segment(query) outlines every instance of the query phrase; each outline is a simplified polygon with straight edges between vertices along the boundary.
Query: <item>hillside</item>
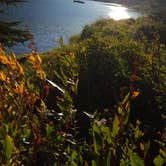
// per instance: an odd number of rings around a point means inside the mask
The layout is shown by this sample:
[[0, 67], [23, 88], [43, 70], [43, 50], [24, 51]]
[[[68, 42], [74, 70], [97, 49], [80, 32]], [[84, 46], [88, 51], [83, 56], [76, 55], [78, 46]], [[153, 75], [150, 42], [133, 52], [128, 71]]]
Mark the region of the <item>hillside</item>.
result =
[[[49, 69], [59, 68], [58, 59], [64, 56], [70, 52], [74, 52], [70, 56], [75, 59], [78, 66], [78, 90], [76, 95], [72, 95], [75, 107], [79, 112], [86, 111], [95, 115], [95, 118], [90, 129], [90, 138], [92, 138], [93, 146], [88, 148], [85, 157], [90, 166], [93, 162], [95, 166], [102, 165], [106, 165], [110, 162], [117, 166], [126, 163], [133, 166], [138, 165], [162, 165], [166, 160], [162, 157], [161, 152], [165, 154], [165, 150], [161, 148], [165, 146], [165, 126], [166, 86], [165, 88], [166, 77], [165, 73], [166, 61], [165, 56], [166, 50], [165, 46], [166, 42], [166, 33], [165, 18], [152, 16], [150, 17], [140, 18], [136, 20], [132, 19], [127, 20], [115, 21], [110, 19], [98, 20], [94, 24], [85, 26], [81, 34], [71, 37], [69, 45], [63, 45], [61, 40], [62, 47], [51, 51], [44, 54], [45, 69], [48, 77], [56, 82], [59, 80], [56, 74], [52, 74]], [[87, 120], [80, 124], [86, 127]], [[108, 148], [114, 148], [113, 152]], [[81, 130], [87, 131], [85, 128]], [[131, 145], [127, 144], [131, 141]], [[126, 151], [122, 151], [125, 147]], [[89, 134], [84, 137], [88, 136], [89, 142]]]
[[163, 166], [166, 162], [166, 74], [166, 27], [165, 12], [160, 15], [153, 15], [136, 19], [130, 19], [117, 21], [110, 19], [100, 19], [90, 25], [86, 25], [83, 29], [81, 33], [70, 38], [70, 43], [65, 45], [61, 36], [59, 40], [59, 47], [44, 53], [40, 56], [35, 49], [34, 44], [33, 37], [31, 37], [30, 42], [31, 53], [25, 54], [19, 59], [14, 53], [10, 54], [4, 51], [4, 48], [0, 44], [0, 158], [0, 165], [5, 166], [9, 165], [42, 166], [79, 166], [129, 166]]

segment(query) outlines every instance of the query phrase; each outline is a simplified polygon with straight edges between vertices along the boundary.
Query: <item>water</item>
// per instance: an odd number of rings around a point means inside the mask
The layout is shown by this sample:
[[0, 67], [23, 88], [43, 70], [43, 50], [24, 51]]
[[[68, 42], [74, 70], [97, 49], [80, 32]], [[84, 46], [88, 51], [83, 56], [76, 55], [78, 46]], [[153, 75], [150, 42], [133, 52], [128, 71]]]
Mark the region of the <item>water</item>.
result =
[[[112, 18], [116, 20], [130, 18], [136, 18], [140, 16], [140, 13], [120, 5], [100, 2], [83, 0], [86, 3], [82, 4], [78, 3], [74, 3], [73, 0], [28, 0], [28, 2], [19, 4], [17, 7], [9, 7], [8, 11], [3, 19], [13, 20], [17, 20], [22, 21], [21, 27], [28, 26], [34, 37], [36, 47], [39, 52], [42, 52], [48, 50], [57, 46], [58, 40], [61, 35], [66, 44], [71, 35], [75, 34], [80, 33], [84, 26], [93, 22], [97, 19], [102, 18], [108, 17]], [[27, 48], [27, 42], [24, 47], [22, 44], [20, 44], [12, 48], [17, 53], [27, 52], [31, 51]]]

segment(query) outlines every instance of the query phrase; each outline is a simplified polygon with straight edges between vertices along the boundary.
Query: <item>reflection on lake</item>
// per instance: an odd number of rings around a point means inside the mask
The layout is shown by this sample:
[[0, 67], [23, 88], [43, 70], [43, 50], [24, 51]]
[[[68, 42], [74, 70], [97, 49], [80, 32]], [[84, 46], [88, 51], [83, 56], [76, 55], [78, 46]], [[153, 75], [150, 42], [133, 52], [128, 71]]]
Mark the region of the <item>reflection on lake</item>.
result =
[[127, 8], [126, 8], [122, 6], [109, 6], [110, 10], [110, 12], [108, 14], [109, 17], [115, 19], [115, 20], [126, 19], [130, 18], [131, 16]]
[[[7, 14], [4, 19], [15, 20], [19, 20], [23, 21], [23, 25], [27, 25], [34, 36], [35, 41], [37, 48], [39, 52], [45, 51], [57, 46], [58, 37], [62, 36], [65, 43], [66, 43], [71, 35], [75, 34], [80, 32], [85, 25], [85, 24], [89, 24], [95, 21], [96, 19], [108, 17], [112, 18], [116, 20], [130, 18], [130, 17], [135, 18], [139, 17], [141, 14], [134, 11], [124, 7], [120, 5], [100, 2], [94, 1], [86, 1], [84, 0], [84, 4], [73, 2], [73, 0], [29, 0], [25, 3], [23, 3], [15, 8], [9, 8], [9, 12]], [[18, 53], [25, 52], [29, 51], [25, 46], [19, 45], [14, 47], [14, 51]]]

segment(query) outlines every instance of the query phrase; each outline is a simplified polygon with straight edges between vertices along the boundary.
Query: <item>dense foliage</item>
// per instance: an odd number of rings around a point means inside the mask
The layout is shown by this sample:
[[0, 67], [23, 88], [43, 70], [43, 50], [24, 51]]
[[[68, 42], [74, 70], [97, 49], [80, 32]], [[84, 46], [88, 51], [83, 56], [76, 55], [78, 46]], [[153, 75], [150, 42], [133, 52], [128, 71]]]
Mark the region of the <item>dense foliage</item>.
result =
[[[138, 121], [142, 134], [139, 141], [140, 145], [142, 142], [151, 143], [148, 156], [144, 158], [146, 164], [151, 165], [160, 148], [156, 141], [162, 140], [165, 136], [165, 110], [166, 102], [165, 98], [166, 80], [165, 69], [166, 59], [165, 55], [166, 51], [165, 45], [166, 41], [165, 35], [166, 33], [165, 20], [161, 17], [152, 16], [150, 17], [140, 18], [136, 20], [130, 19], [117, 22], [109, 19], [98, 21], [92, 25], [87, 25], [85, 27], [80, 35], [73, 36], [70, 40], [70, 45], [65, 46], [61, 49], [55, 49], [46, 54], [48, 58], [59, 52], [67, 51], [71, 51], [75, 52], [77, 62], [79, 66], [79, 72], [78, 95], [74, 97], [75, 106], [79, 110], [85, 110], [92, 113], [96, 112], [100, 115], [98, 120], [100, 121], [105, 115], [104, 110], [109, 110], [108, 116], [113, 118], [120, 103], [128, 92], [140, 95], [134, 100], [130, 100], [130, 109], [129, 124], [136, 125]], [[129, 133], [133, 129], [128, 128], [125, 132]], [[100, 162], [104, 163], [105, 158], [96, 164], [99, 165]], [[133, 138], [130, 134], [126, 136], [131, 137], [129, 143]], [[134, 151], [137, 151], [141, 155], [139, 150], [134, 148]], [[112, 121], [111, 122], [107, 124], [112, 126]], [[102, 156], [100, 152], [98, 156]]]
[[166, 32], [165, 19], [152, 17], [116, 21], [108, 19], [99, 20], [93, 24], [85, 26], [81, 34], [71, 37], [69, 45], [64, 45], [61, 37], [59, 41], [60, 47], [45, 53], [42, 57], [32, 48], [32, 53], [17, 59], [14, 54], [8, 56], [0, 47], [0, 140], [0, 165], [70, 165], [97, 166], [101, 165], [108, 166], [113, 165], [128, 166], [149, 165], [161, 166], [166, 163], [166, 95], [166, 45]]

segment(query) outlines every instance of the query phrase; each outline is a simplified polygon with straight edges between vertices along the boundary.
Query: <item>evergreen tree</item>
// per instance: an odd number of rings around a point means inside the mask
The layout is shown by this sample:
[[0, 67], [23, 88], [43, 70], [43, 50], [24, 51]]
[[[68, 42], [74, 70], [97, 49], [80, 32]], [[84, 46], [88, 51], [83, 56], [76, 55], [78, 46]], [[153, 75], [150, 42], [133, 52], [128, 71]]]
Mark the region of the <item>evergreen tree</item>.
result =
[[[27, 40], [28, 40], [28, 36], [29, 32], [25, 30], [21, 30], [18, 28], [17, 27], [20, 22], [17, 21], [9, 22], [2, 20], [0, 20], [0, 43], [4, 46], [11, 47], [17, 43], [22, 43]], [[18, 3], [23, 2], [23, 0], [0, 0], [0, 14], [3, 14], [4, 13], [3, 6], [6, 5], [16, 5]]]

